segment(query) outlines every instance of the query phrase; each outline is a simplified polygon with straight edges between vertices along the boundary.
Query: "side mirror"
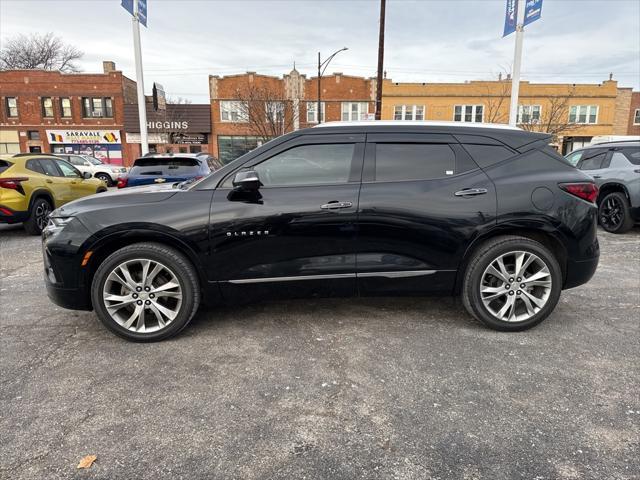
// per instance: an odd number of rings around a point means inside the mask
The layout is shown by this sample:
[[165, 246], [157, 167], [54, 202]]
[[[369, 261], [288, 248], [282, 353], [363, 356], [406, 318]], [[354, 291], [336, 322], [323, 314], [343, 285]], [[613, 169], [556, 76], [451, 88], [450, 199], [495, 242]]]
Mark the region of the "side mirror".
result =
[[244, 170], [246, 171], [241, 171], [236, 174], [233, 181], [233, 185], [237, 190], [248, 191], [257, 191], [262, 184], [260, 180], [257, 172], [253, 170]]
[[92, 178], [92, 176], [90, 172], [83, 172], [85, 173], [81, 173], [83, 179], [88, 179]]

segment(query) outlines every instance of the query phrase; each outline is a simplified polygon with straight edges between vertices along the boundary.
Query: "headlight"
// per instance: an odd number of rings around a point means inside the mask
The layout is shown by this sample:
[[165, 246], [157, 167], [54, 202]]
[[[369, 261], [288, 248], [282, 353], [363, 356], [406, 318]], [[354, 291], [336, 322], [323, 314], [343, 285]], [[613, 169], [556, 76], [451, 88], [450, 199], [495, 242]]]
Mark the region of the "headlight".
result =
[[69, 222], [73, 220], [74, 217], [50, 217], [47, 225], [44, 229], [47, 235], [54, 235], [60, 232]]

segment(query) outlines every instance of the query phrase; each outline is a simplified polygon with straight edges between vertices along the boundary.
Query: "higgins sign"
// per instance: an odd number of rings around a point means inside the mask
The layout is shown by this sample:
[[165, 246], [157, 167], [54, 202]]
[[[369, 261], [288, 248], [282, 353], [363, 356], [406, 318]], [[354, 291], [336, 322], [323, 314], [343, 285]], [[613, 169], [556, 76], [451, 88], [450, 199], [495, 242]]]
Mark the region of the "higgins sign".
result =
[[50, 144], [120, 144], [121, 142], [120, 131], [104, 130], [47, 130], [47, 139]]

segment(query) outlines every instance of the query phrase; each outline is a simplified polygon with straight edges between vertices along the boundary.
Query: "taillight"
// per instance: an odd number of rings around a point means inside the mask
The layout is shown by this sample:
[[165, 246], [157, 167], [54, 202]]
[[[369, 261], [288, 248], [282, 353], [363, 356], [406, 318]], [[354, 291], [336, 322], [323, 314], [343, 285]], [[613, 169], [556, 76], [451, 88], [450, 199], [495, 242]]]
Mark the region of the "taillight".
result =
[[126, 176], [124, 177], [119, 177], [117, 180], [117, 188], [122, 188], [126, 187], [128, 182], [128, 178]]
[[17, 191], [23, 195], [25, 194], [24, 190], [21, 184], [21, 182], [30, 180], [26, 177], [6, 177], [4, 178], [0, 178], [0, 188], [12, 189]]
[[588, 202], [595, 203], [598, 195], [598, 187], [594, 183], [588, 182], [582, 182], [580, 183], [565, 183], [559, 184], [560, 188], [569, 193]]

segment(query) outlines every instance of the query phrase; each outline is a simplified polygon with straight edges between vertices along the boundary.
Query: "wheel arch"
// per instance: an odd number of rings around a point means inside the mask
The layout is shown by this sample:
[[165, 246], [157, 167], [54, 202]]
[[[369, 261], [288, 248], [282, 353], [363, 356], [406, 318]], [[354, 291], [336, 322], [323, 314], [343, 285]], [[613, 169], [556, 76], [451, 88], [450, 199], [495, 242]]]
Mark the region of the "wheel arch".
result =
[[553, 253], [559, 264], [561, 269], [563, 286], [565, 281], [567, 270], [568, 252], [560, 239], [555, 235], [547, 231], [530, 227], [508, 226], [501, 226], [499, 225], [491, 230], [480, 235], [474, 239], [467, 249], [457, 270], [456, 279], [454, 287], [454, 294], [459, 294], [461, 291], [465, 273], [473, 254], [485, 243], [489, 240], [496, 237], [508, 235], [520, 236], [526, 238], [539, 242]]
[[623, 193], [626, 197], [629, 202], [630, 200], [630, 196], [628, 191], [625, 185], [619, 182], [607, 182], [599, 187], [598, 197], [596, 201], [597, 205], [600, 206], [602, 200], [609, 194], [615, 192]]
[[54, 196], [47, 190], [43, 188], [39, 188], [32, 191], [29, 202], [29, 212], [30, 212], [34, 202], [39, 198], [43, 198], [47, 200], [51, 203], [52, 208], [55, 209], [56, 207]]

